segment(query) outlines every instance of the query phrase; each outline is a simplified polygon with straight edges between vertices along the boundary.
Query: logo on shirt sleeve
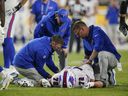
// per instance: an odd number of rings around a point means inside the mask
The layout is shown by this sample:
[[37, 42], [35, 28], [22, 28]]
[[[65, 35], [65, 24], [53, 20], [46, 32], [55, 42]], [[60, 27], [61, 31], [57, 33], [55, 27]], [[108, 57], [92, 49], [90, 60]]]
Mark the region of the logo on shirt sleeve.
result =
[[64, 33], [66, 30], [66, 28], [65, 28], [60, 31]]
[[41, 27], [45, 26], [43, 25], [45, 24], [41, 24]]
[[93, 36], [96, 37], [99, 35], [97, 34], [95, 35]]
[[46, 55], [45, 56], [44, 54], [43, 59], [46, 59]]

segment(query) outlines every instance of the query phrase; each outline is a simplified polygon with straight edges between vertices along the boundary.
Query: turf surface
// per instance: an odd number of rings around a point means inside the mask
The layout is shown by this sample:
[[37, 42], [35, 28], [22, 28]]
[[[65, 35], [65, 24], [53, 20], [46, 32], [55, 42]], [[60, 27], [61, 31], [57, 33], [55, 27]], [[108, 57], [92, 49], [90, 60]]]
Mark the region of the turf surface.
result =
[[[32, 88], [27, 88], [11, 85], [10, 85], [8, 89], [3, 91], [0, 91], [0, 96], [128, 96], [128, 51], [119, 51], [122, 56], [121, 61], [121, 62], [123, 66], [123, 70], [124, 71], [120, 72], [116, 69], [117, 76], [116, 74], [117, 81], [117, 85], [113, 87], [111, 86], [107, 88], [98, 88], [96, 89], [97, 88], [86, 89], [76, 88], [72, 89], [74, 88], [69, 89], [65, 88], [40, 88], [42, 87], [36, 88], [38, 87]], [[83, 59], [83, 52], [82, 52], [79, 54], [73, 53], [69, 54], [68, 59], [68, 64], [72, 66], [77, 65], [79, 65], [81, 60]], [[58, 66], [58, 58], [56, 54], [53, 57], [53, 58], [55, 61]], [[1, 52], [0, 54], [0, 63], [2, 66], [3, 62], [3, 58]], [[49, 69], [46, 68], [46, 70], [47, 70], [52, 74], [49, 70]]]

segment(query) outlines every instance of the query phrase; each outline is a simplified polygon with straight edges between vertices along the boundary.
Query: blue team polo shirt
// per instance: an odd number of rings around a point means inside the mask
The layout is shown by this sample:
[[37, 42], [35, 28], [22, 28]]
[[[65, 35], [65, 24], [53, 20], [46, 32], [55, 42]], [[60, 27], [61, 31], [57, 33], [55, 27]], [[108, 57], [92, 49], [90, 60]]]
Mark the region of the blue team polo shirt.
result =
[[49, 0], [47, 4], [43, 3], [43, 1], [41, 0], [36, 0], [34, 4], [32, 5], [32, 9], [31, 14], [32, 12], [35, 16], [35, 19], [37, 23], [41, 20], [42, 16], [46, 15], [47, 14], [49, 13], [47, 12], [56, 11], [60, 8], [58, 8], [58, 4], [55, 2], [51, 0]]
[[66, 48], [67, 48], [70, 37], [71, 25], [71, 20], [67, 17], [62, 18], [64, 19], [64, 20], [63, 24], [60, 26], [58, 25], [55, 19], [55, 12], [49, 12], [48, 15], [44, 16], [42, 19], [37, 25], [34, 31], [34, 38], [39, 38], [43, 36], [53, 37], [51, 36], [56, 35], [60, 35], [64, 40], [64, 45], [61, 47]]
[[120, 61], [121, 56], [117, 51], [115, 47], [112, 43], [109, 38], [106, 34], [100, 27], [92, 25], [92, 26], [89, 27], [90, 32], [89, 30], [89, 36], [84, 38], [83, 39], [89, 42], [91, 45], [89, 45], [88, 50], [90, 48], [90, 50], [92, 50], [91, 48], [93, 48], [94, 51], [95, 50], [98, 52], [102, 51], [106, 51], [114, 54], [118, 61], [119, 59]]
[[117, 7], [109, 6], [108, 9], [106, 16], [107, 21], [108, 19], [109, 24], [118, 24], [119, 22], [118, 21], [119, 13], [119, 9]]

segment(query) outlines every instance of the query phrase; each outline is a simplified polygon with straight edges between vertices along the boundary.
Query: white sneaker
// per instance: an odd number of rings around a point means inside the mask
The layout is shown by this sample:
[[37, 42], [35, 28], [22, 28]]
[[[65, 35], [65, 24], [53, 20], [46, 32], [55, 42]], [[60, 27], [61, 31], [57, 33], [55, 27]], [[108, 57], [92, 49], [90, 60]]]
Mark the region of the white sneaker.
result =
[[7, 75], [4, 79], [3, 77], [2, 84], [2, 88], [0, 90], [2, 90], [7, 89], [10, 83], [13, 79], [14, 78], [10, 75]]

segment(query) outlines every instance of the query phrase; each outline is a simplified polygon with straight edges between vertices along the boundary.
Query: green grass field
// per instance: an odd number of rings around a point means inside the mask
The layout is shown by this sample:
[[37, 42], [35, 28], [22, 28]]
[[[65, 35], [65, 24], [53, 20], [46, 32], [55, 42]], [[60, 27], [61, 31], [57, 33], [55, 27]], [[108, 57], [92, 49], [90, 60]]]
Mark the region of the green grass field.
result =
[[[65, 88], [40, 88], [42, 87], [36, 88], [38, 87], [30, 88], [26, 88], [12, 85], [11, 84], [7, 90], [0, 91], [0, 96], [128, 96], [128, 51], [119, 51], [122, 56], [121, 61], [121, 62], [123, 66], [123, 70], [124, 71], [120, 72], [116, 69], [117, 76], [116, 74], [117, 81], [117, 85], [113, 87], [111, 86], [107, 88], [96, 88], [98, 89], [94, 88], [89, 89], [73, 88], [69, 89]], [[77, 54], [75, 53], [69, 54], [68, 59], [68, 64], [71, 65], [71, 66], [80, 64], [80, 60], [84, 59], [83, 58], [83, 52], [79, 53], [81, 54]], [[54, 61], [55, 59], [55, 61], [57, 65], [58, 61], [56, 53], [53, 57]], [[2, 66], [3, 62], [3, 58], [1, 53], [0, 55], [0, 63]], [[47, 69], [46, 69], [46, 70], [50, 71]]]

